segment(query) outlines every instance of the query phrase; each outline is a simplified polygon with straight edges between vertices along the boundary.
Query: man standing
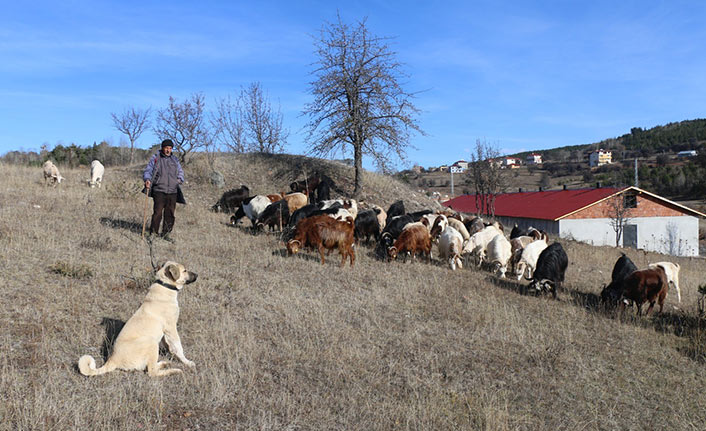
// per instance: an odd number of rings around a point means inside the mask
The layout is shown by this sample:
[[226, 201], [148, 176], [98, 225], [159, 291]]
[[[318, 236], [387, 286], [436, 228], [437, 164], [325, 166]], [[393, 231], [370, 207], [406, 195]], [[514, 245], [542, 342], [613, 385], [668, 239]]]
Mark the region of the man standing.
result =
[[[143, 174], [143, 178], [147, 192], [154, 198], [154, 208], [151, 221], [150, 234], [158, 234], [160, 223], [164, 217], [161, 234], [162, 238], [168, 241], [173, 242], [169, 234], [173, 229], [175, 218], [175, 210], [180, 184], [184, 183], [184, 174], [177, 157], [172, 154], [173, 142], [169, 139], [164, 139], [161, 144], [160, 152], [152, 156]], [[185, 203], [182, 195], [179, 203]]]

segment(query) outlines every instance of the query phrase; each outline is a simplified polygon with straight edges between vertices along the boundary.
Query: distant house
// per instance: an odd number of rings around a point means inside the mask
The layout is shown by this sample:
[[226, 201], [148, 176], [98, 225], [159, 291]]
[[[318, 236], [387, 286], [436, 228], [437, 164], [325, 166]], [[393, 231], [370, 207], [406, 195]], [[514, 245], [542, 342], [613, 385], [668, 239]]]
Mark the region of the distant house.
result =
[[589, 154], [589, 167], [596, 167], [612, 163], [612, 152], [608, 150], [599, 149], [594, 151]]
[[442, 165], [437, 169], [441, 172], [448, 172], [449, 168], [448, 165]]
[[529, 155], [528, 155], [526, 159], [526, 164], [529, 165], [538, 165], [543, 163], [542, 160], [542, 156], [539, 154], [534, 153]]
[[455, 162], [449, 167], [454, 169], [455, 172], [460, 173], [465, 172], [468, 168], [468, 164], [469, 163], [464, 160], [460, 160]]
[[[598, 245], [615, 245], [615, 231], [611, 225], [612, 199], [620, 199], [631, 211], [624, 228], [620, 245], [679, 256], [697, 256], [699, 252], [699, 218], [705, 218], [706, 214], [697, 211], [636, 187], [620, 188], [603, 188], [510, 193], [498, 195], [495, 201], [495, 215], [507, 228], [516, 224], [523, 229], [531, 226], [562, 238], [567, 238]], [[477, 214], [475, 195], [464, 195], [442, 203], [443, 205], [461, 212]]]
[[693, 157], [697, 156], [697, 151], [695, 150], [688, 150], [684, 151], [681, 151], [677, 153], [677, 157], [683, 158], [688, 157]]
[[519, 168], [521, 165], [521, 159], [514, 157], [504, 157], [500, 159], [501, 163], [500, 164], [501, 168]]

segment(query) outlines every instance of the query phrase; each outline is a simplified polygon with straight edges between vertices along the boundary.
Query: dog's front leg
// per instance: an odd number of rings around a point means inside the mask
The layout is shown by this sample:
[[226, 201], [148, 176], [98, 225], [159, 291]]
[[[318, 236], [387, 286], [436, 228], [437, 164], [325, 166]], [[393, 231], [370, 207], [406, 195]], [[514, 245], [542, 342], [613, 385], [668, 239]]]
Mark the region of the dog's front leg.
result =
[[179, 335], [175, 327], [169, 327], [165, 329], [164, 336], [170, 351], [173, 354], [182, 362], [188, 366], [193, 367], [195, 366], [194, 362], [189, 360], [185, 357]]

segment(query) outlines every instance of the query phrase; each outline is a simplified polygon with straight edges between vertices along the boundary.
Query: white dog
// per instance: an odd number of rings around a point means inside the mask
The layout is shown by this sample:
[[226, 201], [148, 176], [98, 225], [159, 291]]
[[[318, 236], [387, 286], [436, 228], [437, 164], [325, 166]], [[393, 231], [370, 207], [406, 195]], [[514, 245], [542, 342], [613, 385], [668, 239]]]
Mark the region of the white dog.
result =
[[115, 341], [113, 352], [104, 365], [98, 369], [93, 357], [85, 355], [80, 358], [78, 364], [80, 372], [85, 376], [100, 375], [117, 369], [128, 370], [147, 370], [150, 376], [162, 376], [183, 372], [177, 368], [166, 368], [168, 361], [158, 361], [160, 340], [164, 337], [171, 352], [190, 368], [195, 364], [185, 357], [177, 328], [179, 310], [177, 295], [184, 285], [196, 281], [197, 274], [186, 270], [183, 265], [170, 261], [161, 266], [156, 275], [157, 281], [151, 285], [143, 303], [126, 323]]

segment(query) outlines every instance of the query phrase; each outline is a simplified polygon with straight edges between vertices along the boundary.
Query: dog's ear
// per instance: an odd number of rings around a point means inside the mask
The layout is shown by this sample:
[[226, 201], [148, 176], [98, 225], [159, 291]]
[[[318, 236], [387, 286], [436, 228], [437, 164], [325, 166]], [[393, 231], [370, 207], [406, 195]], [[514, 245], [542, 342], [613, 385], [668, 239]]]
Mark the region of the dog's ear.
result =
[[176, 282], [179, 278], [180, 274], [179, 268], [175, 265], [171, 264], [165, 269], [165, 273], [172, 281]]

